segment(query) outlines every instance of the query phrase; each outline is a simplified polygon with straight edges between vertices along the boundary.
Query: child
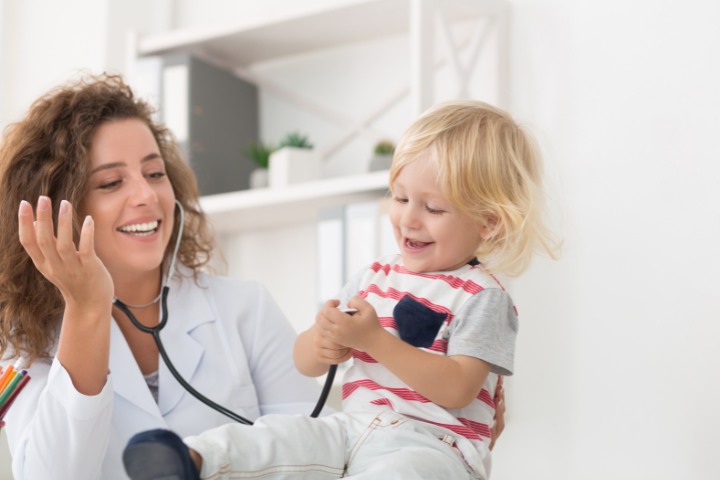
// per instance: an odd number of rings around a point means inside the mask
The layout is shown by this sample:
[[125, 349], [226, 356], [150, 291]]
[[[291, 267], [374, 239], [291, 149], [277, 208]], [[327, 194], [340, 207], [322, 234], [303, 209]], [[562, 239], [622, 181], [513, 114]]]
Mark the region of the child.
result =
[[[378, 260], [345, 285], [338, 300], [329, 300], [317, 315], [315, 324], [297, 338], [294, 354], [296, 365], [304, 375], [321, 376], [332, 365], [353, 357], [353, 365], [346, 373], [343, 386], [343, 412], [316, 419], [302, 416], [272, 415], [260, 418], [254, 426], [228, 425], [185, 439], [191, 454], [177, 437], [165, 430], [140, 433], [125, 449], [126, 468], [133, 479], [155, 478], [146, 469], [168, 455], [179, 478], [197, 478], [196, 466], [203, 478], [228, 478], [241, 472], [254, 478], [489, 478], [490, 468], [489, 446], [494, 412], [494, 391], [498, 375], [511, 375], [518, 320], [512, 300], [492, 274], [519, 274], [526, 268], [534, 251], [541, 250], [553, 256], [550, 238], [541, 221], [541, 162], [531, 142], [507, 113], [478, 101], [445, 102], [429, 110], [406, 131], [397, 147], [390, 173], [391, 204], [389, 216], [401, 254]], [[354, 315], [342, 312], [341, 305], [356, 309]]]

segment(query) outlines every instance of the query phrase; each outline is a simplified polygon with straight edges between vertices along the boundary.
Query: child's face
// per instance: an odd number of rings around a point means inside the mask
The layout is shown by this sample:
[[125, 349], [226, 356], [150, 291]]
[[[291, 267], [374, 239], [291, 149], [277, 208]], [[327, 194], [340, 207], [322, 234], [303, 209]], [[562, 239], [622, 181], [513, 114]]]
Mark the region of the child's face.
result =
[[392, 185], [393, 197], [390, 209], [390, 218], [394, 232], [405, 266], [416, 273], [452, 270], [465, 264], [473, 258], [482, 238], [483, 227], [475, 220], [453, 208], [443, 196], [437, 183], [437, 169], [427, 153], [402, 168]]

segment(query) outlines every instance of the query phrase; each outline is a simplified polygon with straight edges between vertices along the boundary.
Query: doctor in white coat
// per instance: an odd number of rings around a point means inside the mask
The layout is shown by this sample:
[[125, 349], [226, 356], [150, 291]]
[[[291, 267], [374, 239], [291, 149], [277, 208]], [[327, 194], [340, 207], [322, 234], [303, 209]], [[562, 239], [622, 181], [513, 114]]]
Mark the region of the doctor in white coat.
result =
[[[137, 329], [112, 302], [116, 298], [125, 302], [141, 324], [152, 327], [160, 323], [160, 290], [169, 276], [168, 320], [160, 335], [168, 354], [184, 379], [213, 401], [249, 419], [270, 413], [310, 413], [320, 390], [314, 380], [299, 375], [291, 360], [295, 332], [262, 286], [254, 282], [232, 280], [204, 273], [213, 245], [200, 209], [194, 175], [180, 156], [169, 131], [152, 121], [150, 107], [137, 99], [119, 77], [106, 75], [81, 79], [53, 91], [35, 102], [25, 118], [7, 130], [0, 153], [0, 264], [0, 353], [6, 365], [22, 358], [32, 378], [5, 418], [15, 479], [126, 479], [120, 456], [127, 441], [136, 432], [165, 427], [185, 436], [231, 421], [187, 393], [162, 363], [152, 336]], [[179, 211], [176, 200], [185, 210], [185, 226], [178, 239]], [[177, 269], [169, 268], [177, 244]]]

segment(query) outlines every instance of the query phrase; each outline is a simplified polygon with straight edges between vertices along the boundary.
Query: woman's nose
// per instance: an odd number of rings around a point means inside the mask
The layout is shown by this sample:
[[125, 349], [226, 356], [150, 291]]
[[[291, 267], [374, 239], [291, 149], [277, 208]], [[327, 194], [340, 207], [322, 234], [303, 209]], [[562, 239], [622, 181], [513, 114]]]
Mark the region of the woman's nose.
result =
[[135, 206], [154, 204], [158, 199], [156, 192], [143, 176], [143, 178], [135, 180], [133, 187], [133, 194], [132, 201]]

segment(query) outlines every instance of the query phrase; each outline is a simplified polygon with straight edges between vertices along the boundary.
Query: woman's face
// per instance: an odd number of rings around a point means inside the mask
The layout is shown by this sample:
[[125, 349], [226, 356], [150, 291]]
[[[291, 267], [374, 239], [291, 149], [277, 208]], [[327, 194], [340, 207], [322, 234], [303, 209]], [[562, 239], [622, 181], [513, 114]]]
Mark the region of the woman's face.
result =
[[105, 123], [98, 128], [91, 141], [88, 190], [78, 209], [80, 215], [91, 215], [95, 224], [95, 251], [115, 280], [124, 275], [130, 278], [140, 273], [157, 270], [160, 266], [173, 231], [175, 200], [173, 189], [166, 174], [165, 165], [155, 138], [146, 124], [139, 119], [123, 119]]

